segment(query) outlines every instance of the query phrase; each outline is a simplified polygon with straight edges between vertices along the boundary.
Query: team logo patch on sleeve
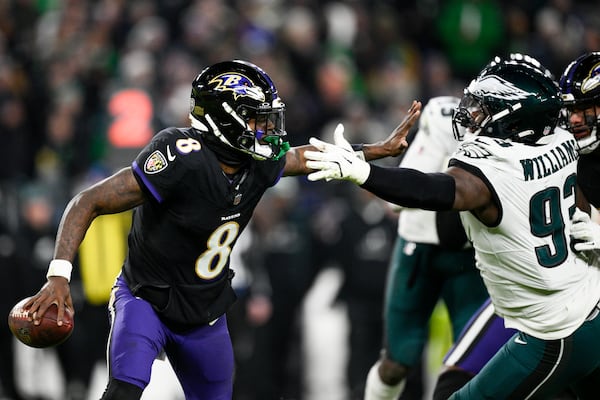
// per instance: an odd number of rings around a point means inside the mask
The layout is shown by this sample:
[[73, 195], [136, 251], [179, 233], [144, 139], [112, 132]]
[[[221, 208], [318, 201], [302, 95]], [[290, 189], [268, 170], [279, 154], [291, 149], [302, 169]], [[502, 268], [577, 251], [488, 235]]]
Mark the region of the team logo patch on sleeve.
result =
[[159, 172], [165, 169], [168, 165], [167, 160], [163, 154], [158, 150], [156, 150], [147, 158], [144, 164], [144, 172], [148, 174], [154, 174]]

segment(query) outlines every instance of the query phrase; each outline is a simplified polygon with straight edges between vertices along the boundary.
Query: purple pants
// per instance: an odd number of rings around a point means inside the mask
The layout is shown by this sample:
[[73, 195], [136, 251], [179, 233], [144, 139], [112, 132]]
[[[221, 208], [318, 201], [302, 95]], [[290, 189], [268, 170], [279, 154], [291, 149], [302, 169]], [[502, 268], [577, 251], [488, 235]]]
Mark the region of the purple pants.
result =
[[201, 326], [183, 333], [175, 333], [162, 323], [148, 302], [132, 295], [125, 281], [119, 277], [113, 290], [109, 307], [111, 322], [108, 357], [109, 371], [110, 378], [124, 381], [142, 388], [149, 384], [153, 361], [164, 350], [185, 393], [186, 400], [206, 399], [221, 400], [230, 400], [232, 396], [234, 361], [233, 351], [225, 315], [221, 316], [214, 324]]
[[465, 326], [459, 337], [446, 355], [444, 361], [444, 365], [449, 366], [457, 366], [476, 375], [483, 367], [496, 353], [517, 331], [513, 329], [505, 328], [503, 319], [494, 313], [494, 308], [489, 298], [483, 305], [482, 305]]

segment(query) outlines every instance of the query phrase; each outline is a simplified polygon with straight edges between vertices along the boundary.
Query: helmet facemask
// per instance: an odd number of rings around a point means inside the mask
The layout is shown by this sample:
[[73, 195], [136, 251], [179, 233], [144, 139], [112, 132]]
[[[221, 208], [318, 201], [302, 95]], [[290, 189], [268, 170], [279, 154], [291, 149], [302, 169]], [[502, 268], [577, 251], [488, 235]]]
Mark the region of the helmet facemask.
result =
[[[229, 108], [231, 115], [245, 127], [245, 131], [240, 136], [237, 141], [239, 148], [251, 155], [258, 160], [263, 160], [270, 159], [277, 160], [281, 158], [290, 147], [288, 142], [284, 140], [287, 135], [284, 128], [285, 124], [285, 107], [278, 99], [274, 103], [273, 107], [251, 109], [242, 105], [238, 114]], [[241, 116], [241, 120], [237, 119]]]
[[465, 94], [462, 98], [458, 106], [454, 111], [452, 122], [454, 135], [457, 140], [463, 140], [466, 134], [474, 135], [478, 135], [481, 131], [489, 122], [491, 118], [487, 109], [483, 103], [475, 96], [465, 90]]

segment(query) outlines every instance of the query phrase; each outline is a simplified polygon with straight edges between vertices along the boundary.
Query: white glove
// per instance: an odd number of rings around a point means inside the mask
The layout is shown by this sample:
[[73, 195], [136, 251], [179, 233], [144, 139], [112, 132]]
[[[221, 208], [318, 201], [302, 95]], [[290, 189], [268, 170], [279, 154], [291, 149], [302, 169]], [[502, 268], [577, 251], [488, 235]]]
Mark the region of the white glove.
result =
[[600, 226], [598, 223], [591, 221], [590, 216], [584, 212], [578, 209], [576, 209], [572, 219], [571, 231], [570, 234], [574, 250], [581, 251], [600, 250]]
[[334, 132], [334, 144], [327, 143], [315, 138], [310, 138], [309, 143], [320, 151], [305, 151], [303, 156], [307, 159], [306, 166], [317, 171], [309, 174], [307, 179], [314, 181], [325, 179], [328, 181], [332, 179], [341, 180], [348, 180], [360, 185], [366, 181], [370, 173], [370, 164], [364, 161], [358, 157], [347, 140], [343, 136], [344, 129], [342, 124], [338, 124]]

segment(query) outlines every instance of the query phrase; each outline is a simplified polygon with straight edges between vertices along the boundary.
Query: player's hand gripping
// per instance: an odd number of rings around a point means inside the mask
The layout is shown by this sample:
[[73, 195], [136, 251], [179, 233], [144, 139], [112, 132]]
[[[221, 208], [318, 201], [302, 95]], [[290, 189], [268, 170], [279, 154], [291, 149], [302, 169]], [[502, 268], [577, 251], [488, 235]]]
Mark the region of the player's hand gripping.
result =
[[572, 219], [571, 231], [570, 232], [572, 246], [575, 251], [580, 252], [589, 263], [595, 262], [600, 254], [600, 225], [590, 219], [590, 216], [586, 213], [578, 209], [576, 209]]
[[57, 276], [48, 277], [48, 280], [36, 295], [32, 296], [30, 300], [24, 305], [24, 308], [29, 308], [30, 315], [33, 315], [34, 324], [39, 324], [42, 317], [51, 304], [57, 304], [58, 308], [57, 321], [58, 325], [62, 325], [62, 321], [64, 314], [64, 309], [63, 305], [69, 308], [74, 314], [74, 310], [70, 290], [69, 282], [65, 278]]
[[308, 168], [318, 170], [307, 175], [309, 180], [314, 181], [325, 179], [349, 180], [359, 185], [365, 182], [369, 175], [370, 171], [370, 164], [359, 158], [343, 135], [344, 128], [342, 124], [338, 124], [334, 132], [334, 144], [324, 142], [314, 137], [308, 142], [320, 151], [306, 151], [303, 156], [307, 159], [306, 164]]

